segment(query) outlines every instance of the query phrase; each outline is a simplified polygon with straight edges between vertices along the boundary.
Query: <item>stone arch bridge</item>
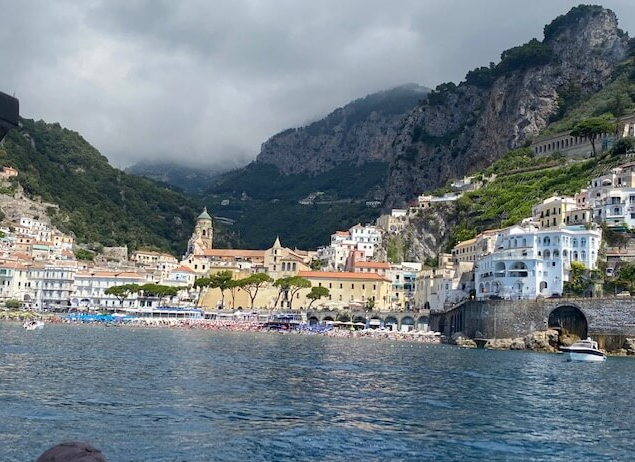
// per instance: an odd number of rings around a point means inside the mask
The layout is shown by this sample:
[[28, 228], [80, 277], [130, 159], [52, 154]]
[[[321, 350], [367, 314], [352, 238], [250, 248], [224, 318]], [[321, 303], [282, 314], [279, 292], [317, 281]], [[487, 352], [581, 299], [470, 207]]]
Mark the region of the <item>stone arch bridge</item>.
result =
[[575, 298], [524, 300], [505, 300], [468, 301], [458, 305], [443, 313], [432, 313], [431, 318], [431, 328], [450, 336], [457, 331], [469, 337], [498, 338], [515, 338], [549, 328], [563, 328], [582, 337], [591, 336], [598, 340], [601, 347], [620, 348], [625, 338], [635, 338], [635, 298], [603, 297], [605, 298]]

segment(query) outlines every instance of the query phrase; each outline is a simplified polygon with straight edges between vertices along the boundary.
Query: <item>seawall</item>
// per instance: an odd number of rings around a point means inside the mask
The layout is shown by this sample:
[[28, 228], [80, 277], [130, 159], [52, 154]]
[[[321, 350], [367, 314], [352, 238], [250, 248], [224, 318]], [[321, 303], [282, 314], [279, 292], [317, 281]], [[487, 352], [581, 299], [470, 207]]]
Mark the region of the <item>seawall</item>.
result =
[[609, 349], [619, 349], [627, 338], [635, 338], [635, 299], [629, 297], [625, 298], [606, 297], [604, 298], [564, 298], [560, 299], [467, 301], [443, 313], [431, 313], [430, 318], [431, 328], [441, 332], [449, 337], [456, 332], [461, 332], [466, 336], [472, 338], [515, 338], [550, 328], [562, 328], [581, 337], [591, 336], [597, 340], [601, 347]]

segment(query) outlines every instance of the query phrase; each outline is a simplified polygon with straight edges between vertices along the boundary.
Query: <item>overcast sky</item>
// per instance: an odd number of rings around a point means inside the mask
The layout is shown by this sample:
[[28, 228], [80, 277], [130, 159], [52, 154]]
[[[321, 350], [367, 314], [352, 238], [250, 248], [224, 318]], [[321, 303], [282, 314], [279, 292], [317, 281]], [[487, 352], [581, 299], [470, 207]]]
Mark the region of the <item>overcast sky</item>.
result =
[[[433, 88], [442, 81], [460, 81], [468, 70], [498, 60], [502, 51], [535, 37], [542, 39], [542, 26], [580, 2], [564, 0], [219, 0], [54, 0], [28, 1], [0, 0], [3, 22], [0, 32], [0, 90], [20, 98], [22, 117], [52, 121], [77, 131], [109, 158], [112, 165], [122, 168], [143, 159], [172, 160], [195, 165], [233, 165], [246, 163], [257, 156], [261, 143], [278, 131], [306, 124], [359, 97], [411, 81]], [[616, 12], [622, 29], [635, 35], [635, 0], [607, 0], [602, 4]]]

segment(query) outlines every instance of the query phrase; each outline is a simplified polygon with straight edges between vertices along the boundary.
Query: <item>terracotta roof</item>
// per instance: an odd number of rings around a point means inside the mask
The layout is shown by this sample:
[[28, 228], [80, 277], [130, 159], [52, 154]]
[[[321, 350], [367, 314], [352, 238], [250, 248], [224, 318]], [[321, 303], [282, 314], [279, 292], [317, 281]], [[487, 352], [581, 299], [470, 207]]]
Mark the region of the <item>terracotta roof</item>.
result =
[[194, 273], [194, 271], [192, 269], [182, 265], [172, 270], [174, 272], [181, 272]]
[[336, 231], [335, 234], [341, 236], [348, 236], [351, 234], [347, 231]]
[[99, 271], [88, 271], [86, 272], [82, 272], [78, 273], [78, 276], [89, 277], [106, 277], [126, 279], [144, 279], [139, 273], [125, 272]]
[[265, 250], [254, 250], [232, 249], [207, 249], [203, 251], [203, 256], [214, 257], [231, 257], [254, 258], [264, 258], [265, 254]]
[[172, 255], [164, 252], [150, 251], [139, 250], [134, 252], [133, 251], [133, 255], [141, 255], [139, 254], [148, 255], [152, 255], [165, 257], [176, 258]]
[[458, 248], [471, 245], [475, 243], [476, 243], [476, 238], [474, 238], [464, 241], [462, 241], [456, 244], [454, 248]]
[[356, 261], [355, 263], [354, 261], [354, 266], [360, 268], [369, 268], [386, 269], [390, 269], [390, 264], [385, 262], [378, 262]]
[[0, 268], [15, 269], [26, 269], [27, 267], [17, 262], [2, 262], [4, 263], [0, 263]]
[[312, 278], [317, 279], [340, 279], [371, 280], [386, 281], [391, 282], [389, 280], [376, 273], [365, 273], [343, 272], [309, 271], [299, 271], [298, 276], [310, 279]]

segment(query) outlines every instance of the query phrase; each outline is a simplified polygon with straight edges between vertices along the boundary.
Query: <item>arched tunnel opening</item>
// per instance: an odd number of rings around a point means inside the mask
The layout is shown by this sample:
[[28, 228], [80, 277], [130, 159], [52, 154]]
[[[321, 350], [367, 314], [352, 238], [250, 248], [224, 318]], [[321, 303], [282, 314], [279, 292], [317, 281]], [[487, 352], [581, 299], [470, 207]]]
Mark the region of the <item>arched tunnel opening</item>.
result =
[[576, 307], [572, 306], [560, 306], [550, 313], [548, 320], [548, 327], [561, 330], [578, 336], [579, 338], [584, 339], [588, 337], [588, 323], [586, 318], [582, 311]]

